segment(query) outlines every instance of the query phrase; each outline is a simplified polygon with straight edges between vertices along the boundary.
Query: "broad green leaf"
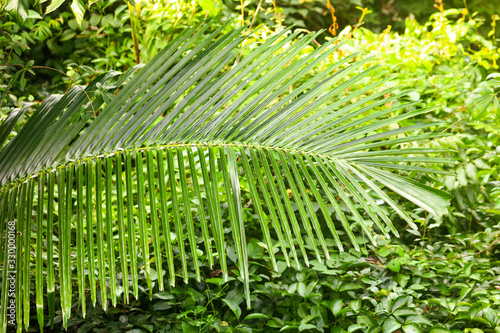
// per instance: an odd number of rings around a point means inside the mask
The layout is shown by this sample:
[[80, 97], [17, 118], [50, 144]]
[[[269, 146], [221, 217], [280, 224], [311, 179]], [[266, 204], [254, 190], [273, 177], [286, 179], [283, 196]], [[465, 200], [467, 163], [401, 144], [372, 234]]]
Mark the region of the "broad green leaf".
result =
[[83, 20], [84, 15], [87, 9], [87, 5], [86, 0], [72, 0], [71, 8], [78, 24], [81, 27]]
[[483, 316], [484, 317], [488, 320], [491, 326], [496, 326], [496, 324], [500, 322], [499, 316], [498, 315], [496, 311], [489, 307], [482, 310]]
[[7, 2], [7, 4], [4, 9], [7, 11], [11, 12], [17, 17], [19, 21], [23, 22], [28, 17], [28, 13], [30, 2], [29, 0], [11, 0]]

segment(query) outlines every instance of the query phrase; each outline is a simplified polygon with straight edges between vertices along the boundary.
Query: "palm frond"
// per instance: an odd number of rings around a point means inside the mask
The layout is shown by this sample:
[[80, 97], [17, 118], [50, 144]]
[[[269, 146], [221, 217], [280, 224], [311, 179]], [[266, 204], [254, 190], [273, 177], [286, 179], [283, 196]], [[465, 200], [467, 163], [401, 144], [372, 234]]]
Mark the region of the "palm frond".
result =
[[[398, 232], [376, 200], [383, 200], [412, 227], [416, 227], [408, 215], [383, 191], [383, 185], [437, 216], [444, 214], [450, 195], [381, 169], [399, 169], [427, 173], [438, 172], [429, 168], [400, 163], [453, 163], [449, 159], [425, 156], [447, 152], [433, 149], [383, 150], [379, 147], [431, 138], [429, 134], [394, 138], [399, 135], [437, 125], [422, 123], [383, 132], [384, 128], [429, 111], [415, 108], [415, 103], [395, 103], [395, 107], [383, 107], [388, 102], [402, 100], [408, 92], [397, 88], [381, 89], [385, 80], [374, 81], [357, 90], [351, 88], [374, 73], [374, 69], [359, 71], [368, 60], [348, 65], [355, 55], [343, 59], [310, 77], [305, 77], [341, 45], [333, 41], [318, 48], [306, 56], [298, 55], [318, 34], [310, 34], [292, 42], [298, 36], [284, 31], [255, 47], [239, 62], [234, 62], [242, 40], [241, 29], [219, 37], [223, 27], [206, 37], [206, 26], [186, 30], [142, 69], [133, 68], [123, 75], [115, 72], [102, 75], [86, 87], [74, 87], [62, 96], [52, 96], [42, 103], [18, 133], [0, 150], [0, 222], [2, 250], [0, 256], [3, 267], [0, 327], [6, 328], [6, 307], [8, 303], [9, 227], [15, 226], [17, 287], [17, 323], [28, 328], [31, 280], [30, 269], [34, 269], [37, 317], [41, 327], [45, 324], [43, 292], [47, 292], [50, 324], [54, 322], [57, 284], [65, 326], [70, 315], [74, 273], [79, 301], [84, 315], [87, 293], [95, 306], [99, 291], [103, 307], [116, 304], [118, 296], [117, 276], [121, 273], [124, 302], [128, 302], [130, 292], [138, 297], [140, 271], [144, 273], [151, 296], [154, 281], [161, 291], [164, 287], [164, 270], [169, 284], [174, 285], [178, 275], [186, 282], [191, 274], [189, 267], [194, 265], [194, 278], [200, 280], [199, 262], [205, 260], [211, 265], [220, 264], [224, 279], [228, 277], [227, 241], [234, 243], [239, 271], [244, 282], [246, 299], [250, 307], [247, 248], [240, 182], [244, 179], [253, 202], [252, 207], [259, 219], [272, 265], [277, 270], [275, 248], [277, 244], [288, 265], [310, 265], [305, 244], [312, 244], [316, 259], [329, 258], [328, 238], [332, 238], [340, 251], [347, 244], [340, 231], [344, 231], [354, 248], [361, 232], [374, 243], [373, 225], [384, 235]], [[5, 140], [22, 111], [9, 117], [0, 128], [0, 139]], [[227, 214], [223, 210], [222, 203], [227, 203]]]

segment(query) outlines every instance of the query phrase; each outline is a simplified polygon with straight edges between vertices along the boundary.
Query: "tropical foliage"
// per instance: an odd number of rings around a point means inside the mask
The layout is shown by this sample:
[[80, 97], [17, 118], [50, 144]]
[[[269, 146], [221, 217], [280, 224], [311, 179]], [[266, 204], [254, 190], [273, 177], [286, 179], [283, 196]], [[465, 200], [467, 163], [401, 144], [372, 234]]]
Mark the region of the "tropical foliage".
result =
[[[2, 46], [0, 80], [0, 155], [9, 150], [19, 168], [10, 170], [0, 194], [1, 245], [7, 253], [12, 240], [20, 250], [16, 263], [31, 259], [16, 281], [8, 271], [9, 304], [30, 315], [8, 322], [8, 332], [29, 323], [29, 331], [40, 330], [37, 316], [43, 316], [46, 331], [105, 332], [271, 332], [286, 331], [375, 332], [498, 332], [499, 297], [498, 244], [500, 216], [498, 84], [498, 46], [495, 10], [489, 4], [446, 0], [419, 4], [397, 2], [380, 5], [378, 1], [321, 2], [207, 1], [142, 1], [129, 4], [123, 0], [90, 3], [79, 25], [68, 0], [46, 16], [45, 11], [54, 1], [20, 2], [28, 7], [26, 20], [17, 20], [0, 0], [0, 42]], [[273, 108], [286, 111], [291, 103], [298, 108], [296, 123], [308, 129], [315, 114], [326, 110], [315, 122], [320, 129], [326, 114], [348, 108], [346, 115], [366, 107], [366, 112], [324, 129], [335, 136], [418, 110], [430, 110], [360, 135], [353, 140], [406, 129], [411, 131], [354, 146], [320, 156], [309, 149], [288, 150], [271, 141], [265, 146], [247, 146], [266, 131], [283, 129], [260, 126], [278, 119], [261, 117], [229, 123], [241, 111], [264, 116]], [[103, 130], [96, 145], [102, 152], [68, 156], [70, 150], [107, 111], [108, 106], [142, 73], [140, 62], [147, 63], [193, 23], [206, 30], [159, 77], [179, 66], [170, 81], [184, 84], [172, 91], [156, 81], [146, 89], [151, 95], [130, 91], [122, 107], [128, 114], [143, 112], [144, 118], [123, 118], [114, 124], [101, 123]], [[121, 140], [122, 151], [113, 149], [106, 132], [120, 133], [114, 126], [142, 131], [149, 118], [151, 130], [172, 112], [203, 114], [203, 121], [217, 126], [216, 117], [230, 107], [222, 133], [214, 133], [225, 141], [196, 141], [186, 133], [177, 147], [174, 141], [159, 143]], [[376, 179], [377, 192], [355, 172], [337, 167], [338, 159], [367, 178], [366, 165], [453, 194], [446, 214], [436, 217]], [[258, 56], [238, 67], [265, 43], [275, 46], [287, 37], [288, 41], [275, 48], [268, 56], [284, 60], [285, 54], [296, 53], [269, 81], [263, 78], [274, 69]], [[199, 66], [212, 44], [234, 42], [233, 56], [225, 66], [219, 58]], [[257, 135], [237, 142], [224, 136], [241, 124], [243, 132], [254, 121]], [[164, 231], [158, 172], [163, 160], [168, 233]], [[150, 192], [155, 200], [161, 262], [157, 262]], [[390, 233], [380, 211], [400, 234], [387, 239], [374, 222], [372, 213]], [[232, 230], [232, 214], [238, 206], [236, 222], [243, 222], [245, 235], [239, 245]], [[322, 182], [322, 178], [353, 232], [354, 246]], [[222, 226], [224, 251], [220, 255], [212, 222], [214, 214]], [[262, 64], [265, 68], [243, 86], [228, 87], [248, 67], [247, 77], [258, 71]], [[233, 178], [224, 179], [224, 171], [236, 170], [240, 204], [233, 204]], [[195, 267], [185, 207], [189, 207], [198, 259]], [[195, 89], [212, 72], [207, 88], [214, 88], [214, 96], [195, 95]], [[204, 109], [210, 99], [227, 97], [223, 105], [212, 114]], [[308, 42], [297, 38], [305, 29], [327, 28]], [[375, 153], [366, 157], [408, 159], [386, 163], [355, 158], [355, 154]], [[78, 268], [78, 231], [83, 229], [84, 265]], [[428, 157], [452, 159], [459, 163], [407, 162]], [[247, 276], [236, 253], [246, 243]], [[279, 76], [289, 66], [296, 66], [297, 80]], [[290, 233], [280, 226], [280, 236], [273, 223], [285, 215]], [[149, 109], [161, 104], [162, 93], [169, 105], [160, 115]], [[186, 63], [178, 64], [204, 41], [206, 45]], [[135, 246], [130, 247], [128, 216], [132, 217]], [[374, 240], [370, 241], [352, 208], [360, 215]], [[320, 244], [315, 224], [319, 225], [330, 259]], [[142, 103], [137, 109], [129, 109], [133, 92]], [[176, 234], [177, 217], [183, 224], [183, 243]], [[445, 152], [416, 155], [413, 151], [431, 148]], [[338, 238], [329, 230], [324, 207], [336, 229]], [[332, 17], [339, 24], [336, 41], [332, 39]], [[31, 215], [31, 242], [23, 242]], [[19, 158], [11, 147], [13, 142], [27, 155]], [[40, 108], [55, 118], [35, 118]], [[26, 224], [15, 234], [18, 215]], [[299, 228], [300, 244], [291, 219], [292, 213]], [[400, 211], [410, 216], [418, 230], [400, 215]], [[303, 219], [304, 213], [312, 229], [312, 241]], [[225, 86], [236, 95], [217, 95]], [[339, 91], [322, 102], [314, 103], [333, 90]], [[122, 242], [127, 272], [122, 275]], [[178, 215], [174, 212], [171, 169]], [[133, 194], [128, 207], [127, 179]], [[130, 257], [134, 249], [136, 270], [132, 270]], [[316, 89], [323, 89], [309, 100], [306, 96]], [[60, 129], [69, 136], [52, 138]], [[348, 174], [358, 181], [347, 187]], [[220, 256], [225, 255], [226, 271], [222, 270]], [[109, 283], [113, 261], [114, 287]], [[87, 216], [92, 216], [94, 224], [87, 228]], [[108, 238], [108, 214], [113, 220]], [[154, 185], [149, 192], [150, 168]], [[64, 266], [69, 278], [58, 273]], [[350, 95], [362, 91], [355, 99], [347, 100]], [[257, 105], [251, 102], [268, 93]], [[410, 154], [382, 155], [392, 151]], [[61, 145], [45, 146], [59, 139]], [[355, 126], [334, 132], [350, 123]], [[97, 205], [102, 218], [98, 224]], [[38, 228], [39, 207], [42, 226]], [[379, 114], [363, 123], [363, 118]], [[242, 29], [240, 39], [234, 30]], [[184, 258], [178, 245], [183, 244]]]
[[[63, 322], [69, 319], [72, 297], [72, 264], [76, 266], [78, 297], [84, 313], [87, 287], [95, 305], [99, 286], [102, 305], [106, 310], [108, 284], [112, 306], [116, 306], [118, 286], [122, 288], [125, 302], [129, 297], [129, 274], [132, 294], [138, 299], [138, 271], [143, 268], [151, 297], [153, 261], [159, 290], [164, 289], [163, 269], [170, 285], [175, 286], [177, 274], [187, 283], [189, 277], [187, 260], [193, 261], [195, 279], [200, 280], [199, 261], [219, 262], [224, 280], [228, 278], [225, 238], [232, 237], [248, 308], [251, 306], [248, 259], [240, 182], [246, 181], [265, 237], [266, 248], [274, 269], [278, 271], [274, 250], [279, 247], [287, 265], [293, 260], [297, 267], [310, 265], [304, 245], [310, 244], [319, 263], [330, 259], [329, 246], [324, 239], [333, 237], [335, 246], [342, 252], [346, 239], [359, 250], [357, 237], [362, 233], [373, 245], [375, 227], [382, 235], [399, 234], [376, 199], [384, 201], [415, 229], [412, 219], [381, 189], [383, 185], [437, 216], [445, 213], [449, 195], [382, 169], [400, 169], [432, 173], [448, 173], [397, 162], [454, 163], [450, 159], [418, 156], [449, 152], [445, 149], [378, 149], [386, 145], [427, 139], [433, 135], [404, 136], [400, 134], [437, 125], [423, 122], [389, 131], [379, 130], [432, 110], [415, 108], [416, 101], [383, 107], [397, 99], [403, 100], [409, 92], [398, 87], [383, 88], [385, 80], [370, 80], [363, 89], [351, 90], [352, 85], [369, 76], [371, 70], [349, 75], [369, 59], [344, 66], [354, 55], [339, 60], [299, 85], [297, 81], [339, 48], [342, 43], [328, 42], [304, 57], [296, 57], [318, 34], [310, 34], [291, 44], [298, 34], [285, 35], [287, 29], [273, 36], [221, 73], [240, 54], [241, 28], [215, 39], [224, 27], [204, 38], [207, 24], [197, 30], [187, 29], [134, 76], [135, 67], [123, 75], [113, 72], [102, 75], [86, 87], [73, 86], [64, 96], [53, 96], [44, 101], [19, 132], [1, 151], [2, 226], [15, 220], [19, 247], [16, 252], [18, 287], [17, 325], [29, 325], [31, 264], [35, 265], [36, 309], [40, 327], [45, 326], [43, 290], [47, 289], [50, 322], [54, 319], [56, 278], [59, 284]], [[24, 109], [4, 121], [1, 132], [9, 133]], [[7, 300], [7, 272], [4, 268], [2, 309], [5, 315]], [[32, 245], [36, 248], [33, 263], [29, 253]], [[314, 204], [318, 206], [323, 220], [319, 222]], [[221, 209], [227, 209], [228, 220], [222, 219]], [[174, 257], [181, 261], [181, 268], [174, 267]], [[122, 286], [116, 284], [118, 272], [122, 278]]]

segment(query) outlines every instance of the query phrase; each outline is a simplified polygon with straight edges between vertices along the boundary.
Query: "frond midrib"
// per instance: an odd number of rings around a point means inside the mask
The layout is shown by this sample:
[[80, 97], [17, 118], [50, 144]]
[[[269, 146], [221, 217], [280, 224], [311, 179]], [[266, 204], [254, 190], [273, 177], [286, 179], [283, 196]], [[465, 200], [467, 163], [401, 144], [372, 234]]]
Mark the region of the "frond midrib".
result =
[[313, 150], [296, 149], [287, 147], [283, 147], [272, 145], [265, 145], [254, 143], [242, 143], [234, 142], [228, 143], [220, 142], [216, 143], [210, 142], [203, 142], [201, 143], [171, 143], [164, 145], [159, 145], [143, 147], [137, 147], [124, 149], [118, 148], [110, 152], [97, 155], [90, 155], [74, 160], [72, 159], [65, 162], [67, 162], [56, 167], [52, 167], [41, 170], [33, 174], [18, 179], [6, 184], [0, 188], [0, 193], [8, 191], [15, 187], [20, 185], [30, 179], [39, 177], [44, 174], [48, 174], [55, 171], [82, 163], [99, 159], [102, 159], [120, 154], [131, 153], [140, 153], [153, 150], [162, 150], [172, 148], [179, 148], [188, 147], [209, 149], [210, 147], [221, 148], [227, 147], [260, 149], [270, 151], [285, 152], [302, 155], [316, 156], [333, 161], [336, 160], [346, 160], [344, 159], [339, 159], [327, 154], [317, 152]]

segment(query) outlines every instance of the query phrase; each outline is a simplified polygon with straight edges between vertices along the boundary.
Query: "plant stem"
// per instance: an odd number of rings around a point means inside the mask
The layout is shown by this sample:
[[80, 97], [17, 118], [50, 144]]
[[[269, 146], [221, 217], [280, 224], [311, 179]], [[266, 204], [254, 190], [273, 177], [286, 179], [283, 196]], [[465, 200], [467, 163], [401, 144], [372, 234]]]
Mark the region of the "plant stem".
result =
[[240, 1], [241, 16], [242, 28], [244, 25], [244, 2], [245, 1], [241, 0]]
[[137, 40], [136, 33], [135, 25], [133, 21], [133, 16], [135, 9], [129, 2], [128, 4], [127, 2], [130, 14], [131, 33], [134, 46], [134, 50], [136, 62], [136, 64], [140, 64], [140, 53]]

